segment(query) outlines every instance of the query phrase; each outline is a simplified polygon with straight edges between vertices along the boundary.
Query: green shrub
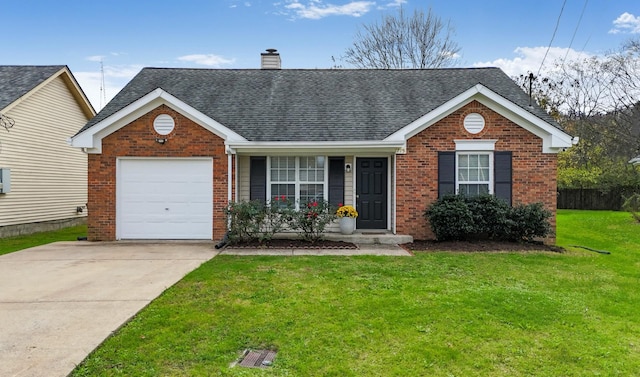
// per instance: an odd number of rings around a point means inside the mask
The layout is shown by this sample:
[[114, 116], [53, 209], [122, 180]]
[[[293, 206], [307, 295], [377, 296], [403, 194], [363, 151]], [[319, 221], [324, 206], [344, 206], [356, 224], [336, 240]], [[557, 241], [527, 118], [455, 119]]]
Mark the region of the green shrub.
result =
[[468, 240], [487, 239], [507, 241], [532, 241], [536, 238], [547, 236], [551, 229], [548, 219], [552, 214], [540, 203], [536, 203], [511, 207], [505, 202], [490, 195], [471, 197], [460, 195], [448, 195], [437, 200], [426, 210], [425, 215], [437, 240]]
[[286, 226], [291, 216], [292, 208], [291, 202], [284, 200], [279, 201], [277, 205], [271, 205], [262, 201], [256, 200], [243, 202], [230, 203], [225, 210], [229, 222], [228, 231], [229, 243], [235, 243], [256, 241], [262, 243], [272, 239], [275, 233], [282, 231]]
[[335, 208], [331, 207], [327, 201], [312, 201], [305, 204], [300, 203], [300, 210], [291, 212], [291, 220], [290, 224], [291, 228], [297, 231], [299, 236], [303, 239], [310, 242], [315, 243], [323, 238], [323, 233], [327, 225], [337, 218]]
[[465, 198], [467, 205], [473, 216], [474, 231], [477, 235], [471, 238], [480, 238], [499, 239], [503, 237], [504, 231], [512, 226], [509, 214], [511, 207], [503, 200], [491, 195], [482, 195], [478, 196]]
[[624, 202], [622, 208], [626, 211], [630, 212], [634, 219], [638, 222], [640, 222], [640, 193], [635, 193], [630, 196], [624, 198]]
[[461, 240], [466, 238], [474, 232], [474, 217], [467, 204], [465, 197], [460, 195], [448, 195], [439, 199], [428, 208], [425, 214], [431, 225], [431, 228], [437, 239], [441, 241], [448, 240]]
[[551, 212], [544, 208], [543, 203], [534, 203], [530, 204], [513, 206], [508, 215], [510, 222], [510, 227], [505, 228], [505, 234], [500, 238], [509, 241], [533, 241], [537, 238], [542, 238], [547, 236], [551, 230], [548, 220], [551, 216]]

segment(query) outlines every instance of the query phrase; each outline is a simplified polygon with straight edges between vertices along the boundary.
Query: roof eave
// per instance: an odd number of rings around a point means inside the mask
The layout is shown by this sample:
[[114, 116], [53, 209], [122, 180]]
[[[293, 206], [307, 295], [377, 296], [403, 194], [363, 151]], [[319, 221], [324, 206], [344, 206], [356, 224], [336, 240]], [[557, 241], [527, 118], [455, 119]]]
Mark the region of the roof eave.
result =
[[543, 153], [557, 153], [575, 144], [577, 140], [551, 124], [510, 101], [481, 84], [478, 84], [453, 98], [425, 115], [387, 137], [385, 140], [407, 140], [467, 104], [475, 100], [490, 108], [510, 120], [531, 132], [543, 140]]
[[244, 142], [230, 142], [226, 143], [228, 151], [235, 154], [311, 154], [334, 155], [377, 153], [391, 154], [402, 153], [406, 150], [406, 145], [405, 141], [353, 141], [333, 142], [329, 141], [323, 142], [255, 142], [246, 141]]
[[72, 96], [76, 101], [81, 109], [87, 120], [93, 118], [96, 114], [95, 110], [79, 85], [77, 81], [67, 66], [61, 66], [59, 70], [37, 85], [6, 106], [1, 110], [6, 113], [16, 106], [47, 85], [60, 76], [69, 90]]
[[162, 89], [158, 88], [149, 93], [99, 122], [70, 138], [68, 143], [73, 147], [82, 148], [88, 153], [101, 153], [102, 149], [102, 139], [130, 123], [145, 114], [163, 104], [168, 106], [217, 135], [227, 142], [232, 141], [246, 141], [246, 139], [223, 125], [219, 123]]

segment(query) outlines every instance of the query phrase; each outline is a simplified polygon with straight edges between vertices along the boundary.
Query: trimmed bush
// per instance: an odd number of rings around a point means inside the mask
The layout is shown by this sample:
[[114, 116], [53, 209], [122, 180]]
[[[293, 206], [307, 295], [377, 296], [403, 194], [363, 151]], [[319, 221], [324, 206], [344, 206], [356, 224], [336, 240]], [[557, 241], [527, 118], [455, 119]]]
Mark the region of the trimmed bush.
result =
[[511, 226], [505, 229], [505, 234], [500, 238], [509, 241], [533, 241], [537, 238], [542, 238], [547, 236], [551, 230], [548, 220], [551, 216], [551, 212], [545, 209], [542, 203], [534, 203], [530, 204], [513, 206], [508, 215]]
[[431, 225], [431, 229], [435, 235], [437, 240], [462, 240], [474, 232], [474, 217], [468, 205], [464, 196], [458, 195], [448, 195], [441, 198], [430, 206], [427, 210], [425, 214]]
[[262, 243], [271, 240], [276, 233], [282, 231], [286, 226], [291, 217], [292, 205], [288, 201], [282, 200], [276, 205], [269, 205], [263, 201], [256, 200], [252, 201], [231, 203], [226, 207], [225, 212], [230, 222], [228, 228], [229, 243], [235, 243], [256, 241]]
[[473, 216], [474, 231], [477, 235], [470, 237], [480, 239], [484, 238], [493, 239], [501, 239], [506, 229], [510, 228], [512, 224], [509, 214], [511, 207], [503, 200], [491, 195], [482, 195], [478, 196], [465, 198], [466, 203]]
[[437, 200], [426, 210], [425, 215], [437, 240], [441, 241], [450, 240], [473, 240], [486, 239], [517, 242], [524, 241], [532, 241], [537, 238], [547, 237], [551, 229], [548, 220], [552, 213], [545, 209], [542, 203], [536, 203], [511, 207], [505, 202], [490, 195], [471, 197], [460, 195], [448, 195]]
[[229, 220], [228, 231], [228, 239], [231, 244], [246, 242], [255, 242], [264, 243], [272, 239], [276, 233], [288, 230], [296, 231], [299, 237], [312, 243], [322, 239], [326, 226], [337, 218], [335, 208], [331, 207], [327, 201], [314, 201], [300, 205], [300, 209], [296, 210], [293, 202], [283, 197], [276, 197], [269, 203], [256, 200], [234, 203], [230, 203], [224, 211]]

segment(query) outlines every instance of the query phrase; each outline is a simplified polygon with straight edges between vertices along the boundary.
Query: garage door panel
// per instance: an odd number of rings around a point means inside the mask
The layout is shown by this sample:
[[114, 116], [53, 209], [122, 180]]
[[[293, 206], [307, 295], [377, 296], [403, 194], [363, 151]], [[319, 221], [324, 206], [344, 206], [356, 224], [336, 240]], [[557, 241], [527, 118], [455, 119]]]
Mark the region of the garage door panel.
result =
[[212, 161], [200, 159], [120, 159], [118, 178], [118, 214], [117, 231], [119, 239], [212, 239], [213, 192]]

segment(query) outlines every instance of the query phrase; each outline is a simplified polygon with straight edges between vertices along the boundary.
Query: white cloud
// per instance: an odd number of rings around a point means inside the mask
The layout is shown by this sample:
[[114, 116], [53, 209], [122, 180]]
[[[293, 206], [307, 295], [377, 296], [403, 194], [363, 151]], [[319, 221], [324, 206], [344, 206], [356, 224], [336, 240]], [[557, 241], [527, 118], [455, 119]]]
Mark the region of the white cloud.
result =
[[105, 56], [101, 55], [95, 55], [93, 56], [89, 56], [85, 58], [86, 60], [94, 62], [99, 62], [103, 60], [104, 60]]
[[182, 61], [191, 62], [202, 65], [213, 67], [219, 67], [223, 65], [231, 64], [235, 62], [235, 59], [228, 59], [217, 55], [211, 54], [194, 54], [178, 57], [178, 60]]
[[640, 16], [637, 17], [630, 13], [625, 12], [613, 21], [614, 27], [608, 33], [614, 34], [623, 33], [640, 34]]
[[[322, 0], [309, 0], [302, 4], [299, 0], [287, 0], [287, 4], [283, 7], [290, 12], [284, 14], [292, 14], [295, 18], [318, 19], [330, 16], [338, 16], [343, 15], [355, 17], [359, 17], [367, 13], [374, 7], [376, 3], [371, 1], [352, 1], [342, 5], [331, 4], [329, 3], [325, 4]], [[396, 0], [393, 2], [403, 1], [405, 0]]]
[[393, 1], [390, 1], [384, 6], [388, 8], [395, 7], [399, 7], [407, 3], [407, 0], [391, 0]]
[[72, 72], [82, 89], [96, 111], [98, 111], [116, 95], [143, 67], [138, 65], [120, 66], [114, 66], [104, 65], [104, 86], [102, 86], [102, 75], [98, 66], [96, 71], [86, 71]]
[[542, 67], [541, 74], [551, 71], [556, 67], [556, 63], [564, 61], [566, 55], [566, 61], [588, 58], [589, 54], [565, 48], [555, 47], [551, 47], [548, 52], [546, 59], [544, 57], [547, 52], [547, 47], [518, 47], [513, 51], [517, 55], [514, 59], [502, 58], [486, 62], [477, 62], [471, 65], [477, 67], [486, 67], [488, 66], [501, 68], [508, 76], [517, 76], [531, 72], [537, 75], [544, 58], [544, 66]]

